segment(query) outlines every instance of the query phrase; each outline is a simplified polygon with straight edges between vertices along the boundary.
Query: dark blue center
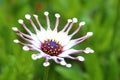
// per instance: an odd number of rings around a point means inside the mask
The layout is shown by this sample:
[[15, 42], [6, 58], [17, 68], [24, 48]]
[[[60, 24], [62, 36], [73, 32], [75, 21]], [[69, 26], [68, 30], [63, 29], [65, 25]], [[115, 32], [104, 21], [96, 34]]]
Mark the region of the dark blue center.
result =
[[41, 47], [41, 50], [47, 54], [52, 55], [50, 56], [55, 56], [59, 55], [62, 51], [62, 47], [59, 43], [54, 40], [47, 40], [46, 42], [45, 40]]

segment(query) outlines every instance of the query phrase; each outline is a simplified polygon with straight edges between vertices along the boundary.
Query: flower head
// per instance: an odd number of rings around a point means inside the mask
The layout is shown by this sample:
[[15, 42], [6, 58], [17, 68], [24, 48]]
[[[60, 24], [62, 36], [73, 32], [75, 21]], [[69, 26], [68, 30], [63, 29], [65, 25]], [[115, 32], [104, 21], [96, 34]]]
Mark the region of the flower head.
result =
[[63, 28], [62, 30], [58, 31], [59, 20], [60, 16], [58, 13], [55, 14], [56, 20], [54, 29], [52, 30], [50, 26], [49, 14], [46, 10], [46, 12], [44, 12], [45, 18], [46, 16], [47, 29], [43, 28], [39, 20], [37, 15], [33, 15], [34, 18], [39, 26], [39, 30], [36, 26], [31, 18], [32, 17], [28, 14], [25, 15], [25, 18], [29, 21], [35, 32], [36, 33], [31, 32], [25, 24], [23, 20], [21, 19], [18, 20], [18, 23], [22, 25], [22, 27], [26, 30], [27, 34], [24, 33], [19, 30], [18, 28], [14, 27], [11, 29], [17, 33], [17, 35], [27, 42], [28, 43], [24, 43], [20, 41], [17, 39], [14, 40], [14, 42], [19, 44], [23, 45], [23, 50], [27, 51], [32, 50], [32, 51], [36, 51], [39, 53], [37, 54], [32, 54], [32, 59], [35, 60], [42, 58], [45, 58], [45, 62], [43, 64], [44, 66], [48, 66], [50, 65], [49, 60], [53, 60], [54, 61], [58, 64], [59, 64], [63, 65], [67, 67], [71, 67], [72, 65], [66, 62], [65, 59], [66, 58], [67, 58], [75, 60], [83, 61], [85, 60], [84, 57], [81, 56], [73, 57], [72, 54], [85, 53], [92, 53], [94, 52], [91, 48], [87, 47], [86, 49], [82, 50], [78, 50], [71, 48], [74, 46], [82, 42], [93, 35], [93, 33], [91, 32], [86, 32], [88, 33], [84, 36], [76, 39], [72, 39], [73, 36], [79, 31], [81, 27], [85, 25], [85, 23], [84, 21], [80, 22], [78, 28], [71, 34], [69, 34], [69, 32], [74, 24], [77, 23], [77, 18], [69, 19], [68, 20], [66, 24]]

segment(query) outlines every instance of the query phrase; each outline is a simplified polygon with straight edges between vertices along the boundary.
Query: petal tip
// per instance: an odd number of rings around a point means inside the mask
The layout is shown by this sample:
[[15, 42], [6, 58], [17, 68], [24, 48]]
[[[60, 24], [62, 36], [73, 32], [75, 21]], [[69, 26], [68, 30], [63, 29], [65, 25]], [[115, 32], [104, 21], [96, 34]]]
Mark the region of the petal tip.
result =
[[69, 24], [71, 21], [72, 23], [72, 19], [68, 19]]
[[49, 66], [51, 64], [48, 62], [44, 62], [43, 65], [45, 67]]
[[46, 11], [45, 10], [44, 15], [48, 16], [46, 15], [49, 15], [49, 13], [50, 12]]
[[38, 17], [38, 15], [34, 14], [33, 15], [34, 17]]
[[60, 16], [60, 14], [56, 13], [55, 16], [57, 18], [61, 17]]
[[26, 14], [25, 17], [26, 19], [30, 19], [32, 17], [28, 14]]
[[66, 64], [66, 68], [67, 67], [69, 68], [73, 66], [70, 64]]
[[88, 37], [89, 36], [92, 36], [93, 34], [93, 32], [87, 32]]
[[19, 19], [18, 22], [19, 24], [23, 24], [23, 20], [21, 19]]
[[85, 25], [85, 22], [83, 21], [79, 23], [79, 26], [81, 26]]
[[81, 56], [79, 56], [77, 57], [79, 61], [85, 61], [85, 58]]
[[65, 61], [61, 61], [60, 64], [62, 65], [66, 65], [66, 62]]
[[78, 22], [77, 18], [73, 18], [73, 22], [76, 23]]
[[12, 27], [13, 32], [14, 31], [18, 31], [18, 28], [16, 27]]
[[12, 41], [15, 43], [19, 43], [20, 41], [16, 39]]
[[89, 53], [94, 53], [94, 50], [90, 49], [92, 48], [87, 47], [84, 52], [88, 54]]
[[37, 60], [37, 58], [36, 54], [32, 54], [31, 58], [34, 60]]
[[29, 51], [29, 47], [25, 46], [23, 46], [23, 50], [28, 51]]

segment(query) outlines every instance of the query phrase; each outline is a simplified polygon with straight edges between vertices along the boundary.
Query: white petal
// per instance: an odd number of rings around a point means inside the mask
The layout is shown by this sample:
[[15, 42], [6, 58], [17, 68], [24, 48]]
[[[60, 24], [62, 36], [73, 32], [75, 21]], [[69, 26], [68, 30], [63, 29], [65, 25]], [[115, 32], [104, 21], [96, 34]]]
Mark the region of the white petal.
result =
[[48, 34], [47, 36], [47, 31], [43, 30], [45, 31], [40, 31], [37, 33], [37, 37], [41, 42], [45, 42], [43, 41], [49, 39], [47, 38]]
[[66, 57], [71, 54], [74, 53], [78, 52], [80, 50], [70, 49], [68, 50], [67, 50], [58, 55], [60, 57]]
[[32, 43], [35, 47], [40, 48], [41, 47], [41, 43], [36, 41], [32, 41]]
[[68, 41], [70, 42], [64, 46], [63, 49], [63, 50], [67, 50], [71, 48], [71, 47], [75, 45], [75, 40], [70, 40], [72, 41]]
[[56, 38], [61, 44], [63, 46], [67, 44], [68, 44], [69, 40], [70, 42], [71, 37], [69, 37], [66, 33], [62, 32], [58, 32], [60, 33], [57, 33]]

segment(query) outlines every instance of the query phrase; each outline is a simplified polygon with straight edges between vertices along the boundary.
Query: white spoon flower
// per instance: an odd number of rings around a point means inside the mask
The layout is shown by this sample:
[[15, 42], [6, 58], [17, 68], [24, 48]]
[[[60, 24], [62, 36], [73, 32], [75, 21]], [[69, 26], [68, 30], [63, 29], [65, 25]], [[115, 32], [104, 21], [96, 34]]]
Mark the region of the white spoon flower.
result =
[[49, 60], [53, 60], [58, 64], [60, 64], [67, 67], [71, 67], [72, 65], [66, 62], [65, 59], [65, 58], [69, 58], [75, 60], [83, 61], [85, 60], [84, 57], [80, 56], [75, 57], [71, 56], [72, 54], [83, 53], [92, 53], [95, 51], [88, 47], [86, 49], [82, 50], [78, 50], [71, 48], [74, 46], [82, 42], [93, 35], [93, 32], [86, 32], [88, 33], [84, 36], [76, 39], [72, 39], [73, 36], [79, 31], [81, 27], [85, 25], [85, 22], [80, 22], [78, 27], [72, 34], [68, 34], [71, 29], [73, 25], [73, 24], [77, 23], [77, 18], [69, 19], [68, 20], [66, 24], [63, 28], [62, 30], [58, 31], [59, 20], [60, 16], [58, 13], [55, 14], [56, 20], [54, 29], [52, 30], [50, 26], [49, 13], [47, 11], [43, 13], [46, 16], [47, 28], [46, 30], [43, 28], [39, 20], [37, 15], [33, 15], [34, 18], [39, 26], [40, 29], [38, 29], [31, 18], [32, 17], [28, 14], [25, 15], [25, 18], [29, 21], [35, 32], [36, 33], [31, 32], [26, 25], [25, 25], [23, 20], [21, 19], [18, 20], [18, 23], [22, 25], [22, 26], [26, 31], [29, 34], [26, 34], [22, 32], [17, 28], [16, 27], [12, 27], [12, 30], [16, 32], [19, 37], [20, 37], [28, 43], [24, 43], [20, 41], [17, 39], [14, 40], [14, 42], [19, 44], [23, 45], [23, 50], [27, 51], [29, 50], [36, 51], [39, 53], [37, 54], [32, 54], [32, 59], [35, 60], [42, 58], [45, 58], [45, 62], [43, 64], [45, 67], [50, 65]]

